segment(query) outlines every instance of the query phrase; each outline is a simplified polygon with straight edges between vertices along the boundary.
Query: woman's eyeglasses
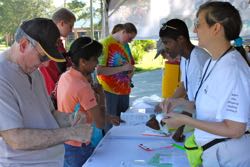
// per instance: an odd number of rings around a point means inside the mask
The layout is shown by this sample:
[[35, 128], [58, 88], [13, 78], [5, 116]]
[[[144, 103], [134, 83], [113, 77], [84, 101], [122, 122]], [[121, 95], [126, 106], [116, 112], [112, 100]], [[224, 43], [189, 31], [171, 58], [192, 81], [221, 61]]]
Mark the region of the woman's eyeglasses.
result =
[[195, 18], [194, 21], [194, 28], [198, 28], [199, 24], [200, 24], [198, 18]]

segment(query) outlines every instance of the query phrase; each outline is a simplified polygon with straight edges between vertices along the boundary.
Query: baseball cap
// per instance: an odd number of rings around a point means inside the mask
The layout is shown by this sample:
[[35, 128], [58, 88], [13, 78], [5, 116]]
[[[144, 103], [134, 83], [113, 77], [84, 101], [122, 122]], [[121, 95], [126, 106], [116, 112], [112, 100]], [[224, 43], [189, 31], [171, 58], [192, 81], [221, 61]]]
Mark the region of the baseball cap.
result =
[[60, 37], [60, 33], [56, 25], [51, 19], [43, 18], [36, 18], [29, 20], [25, 21], [20, 25], [20, 29], [21, 29], [29, 36], [33, 39], [38, 42], [42, 49], [48, 57], [52, 60], [56, 62], [65, 62], [64, 56], [60, 53], [59, 52], [57, 48], [57, 41], [58, 41]]

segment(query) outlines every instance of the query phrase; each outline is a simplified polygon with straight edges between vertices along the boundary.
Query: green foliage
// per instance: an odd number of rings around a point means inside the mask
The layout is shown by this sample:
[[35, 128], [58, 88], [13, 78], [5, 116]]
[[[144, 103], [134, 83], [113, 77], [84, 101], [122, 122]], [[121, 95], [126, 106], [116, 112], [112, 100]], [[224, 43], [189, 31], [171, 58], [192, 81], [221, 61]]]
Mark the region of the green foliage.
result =
[[3, 36], [0, 36], [0, 45], [5, 45], [5, 41]]
[[0, 0], [0, 22], [1, 22], [0, 26], [0, 30], [1, 34], [14, 34], [15, 31], [19, 24], [24, 20], [30, 19], [36, 17], [48, 17], [50, 6], [51, 8], [50, 4], [52, 4], [52, 0]]
[[89, 8], [87, 8], [86, 4], [80, 1], [76, 0], [72, 0], [71, 2], [67, 3], [67, 7], [76, 15], [77, 19], [78, 20], [85, 19], [89, 16], [90, 10], [89, 12]]
[[48, 17], [51, 13], [52, 9], [51, 4], [52, 4], [52, 0], [0, 0], [0, 34], [3, 35], [7, 35], [13, 36], [17, 28], [20, 24], [22, 21], [36, 17]]
[[152, 70], [158, 69], [163, 67], [164, 66], [164, 62], [165, 62], [162, 57], [163, 56], [160, 56], [156, 59], [154, 59], [156, 53], [156, 49], [152, 50], [151, 50], [147, 52], [144, 53], [146, 54], [144, 54], [142, 59], [141, 62], [135, 65], [136, 67], [136, 72], [142, 72]]
[[131, 44], [131, 48], [132, 54], [135, 60], [136, 64], [140, 63], [142, 61], [143, 57], [146, 53], [147, 52], [155, 48], [156, 46], [156, 42], [153, 40], [134, 40]]
[[[77, 16], [77, 20], [90, 20], [90, 6], [80, 0], [72, 0], [71, 2], [67, 3], [67, 7]], [[100, 20], [101, 16], [101, 8], [100, 6], [101, 0], [93, 0], [93, 15], [94, 19], [96, 19]], [[97, 26], [101, 26], [99, 25], [94, 25]]]

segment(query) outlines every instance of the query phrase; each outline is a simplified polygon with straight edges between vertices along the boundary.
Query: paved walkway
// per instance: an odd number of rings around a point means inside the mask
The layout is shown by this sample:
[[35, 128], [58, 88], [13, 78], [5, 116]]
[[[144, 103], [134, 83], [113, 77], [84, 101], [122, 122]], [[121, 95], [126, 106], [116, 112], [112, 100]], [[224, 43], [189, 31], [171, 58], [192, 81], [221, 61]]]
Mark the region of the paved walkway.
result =
[[131, 103], [136, 99], [145, 96], [150, 96], [154, 94], [161, 97], [161, 92], [162, 74], [162, 70], [153, 70], [155, 71], [151, 71], [142, 73], [135, 74], [133, 77], [134, 88], [133, 88], [131, 93], [130, 96], [130, 103]]

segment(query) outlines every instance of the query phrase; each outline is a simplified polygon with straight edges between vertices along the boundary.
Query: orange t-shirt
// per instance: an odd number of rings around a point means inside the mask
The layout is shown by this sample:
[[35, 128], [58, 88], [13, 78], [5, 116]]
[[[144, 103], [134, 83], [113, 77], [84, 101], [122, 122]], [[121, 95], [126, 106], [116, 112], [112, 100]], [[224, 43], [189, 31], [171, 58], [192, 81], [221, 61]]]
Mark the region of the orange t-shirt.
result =
[[[57, 106], [59, 111], [69, 113], [73, 112], [75, 107], [77, 103], [80, 103], [80, 108], [79, 112], [85, 112], [87, 120], [88, 123], [92, 123], [93, 119], [92, 118], [92, 113], [88, 112], [88, 110], [96, 106], [97, 104], [94, 91], [93, 90], [91, 86], [86, 77], [85, 77], [78, 71], [72, 68], [70, 68], [67, 72], [63, 73], [60, 78], [58, 83], [57, 94]], [[69, 141], [65, 143], [75, 146], [81, 146], [82, 142], [73, 141]]]

